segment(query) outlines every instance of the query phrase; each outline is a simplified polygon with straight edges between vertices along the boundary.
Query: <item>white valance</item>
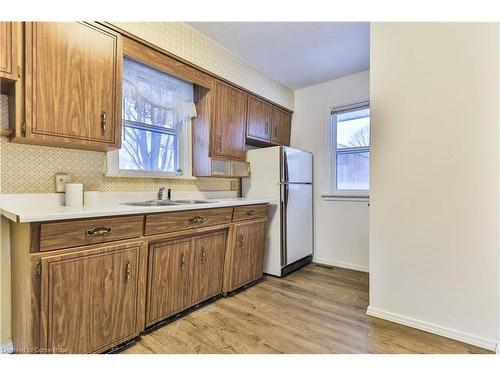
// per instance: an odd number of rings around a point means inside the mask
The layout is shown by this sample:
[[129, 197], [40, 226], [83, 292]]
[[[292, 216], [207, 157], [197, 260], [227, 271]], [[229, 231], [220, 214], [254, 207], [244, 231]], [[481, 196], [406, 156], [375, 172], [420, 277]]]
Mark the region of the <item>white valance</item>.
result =
[[[193, 84], [182, 80], [148, 66], [127, 58], [124, 59], [123, 76], [123, 98], [134, 105], [134, 113], [138, 115], [144, 114], [150, 110], [154, 113], [149, 116], [155, 116], [166, 121], [167, 118], [175, 123], [178, 123], [197, 116], [196, 109], [193, 99]], [[168, 112], [173, 113], [173, 117], [165, 115]], [[151, 124], [163, 126], [167, 124]]]

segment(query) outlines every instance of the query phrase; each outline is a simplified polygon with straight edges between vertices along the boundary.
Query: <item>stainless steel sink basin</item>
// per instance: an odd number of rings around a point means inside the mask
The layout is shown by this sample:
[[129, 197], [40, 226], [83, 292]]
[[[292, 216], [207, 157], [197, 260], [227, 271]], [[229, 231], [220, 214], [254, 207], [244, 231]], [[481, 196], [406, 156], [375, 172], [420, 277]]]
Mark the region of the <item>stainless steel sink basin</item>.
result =
[[171, 206], [185, 204], [199, 204], [216, 203], [216, 201], [194, 200], [148, 200], [150, 201], [132, 202], [127, 202], [122, 204], [133, 206]]
[[134, 202], [130, 202], [124, 203], [125, 205], [136, 206], [170, 206], [177, 205], [180, 203], [175, 203], [171, 201], [165, 200], [149, 200], [151, 201]]
[[177, 204], [201, 204], [214, 203], [218, 203], [215, 201], [197, 200], [173, 200], [171, 201]]

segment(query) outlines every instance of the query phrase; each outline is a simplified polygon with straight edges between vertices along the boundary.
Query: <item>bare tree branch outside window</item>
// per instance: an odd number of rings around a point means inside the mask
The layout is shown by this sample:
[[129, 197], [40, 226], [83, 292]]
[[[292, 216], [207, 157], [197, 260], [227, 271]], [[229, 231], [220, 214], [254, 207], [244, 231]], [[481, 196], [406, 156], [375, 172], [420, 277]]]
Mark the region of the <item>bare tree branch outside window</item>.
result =
[[185, 102], [192, 102], [193, 85], [147, 66], [128, 59], [124, 60], [124, 71], [122, 113], [123, 122], [122, 141], [122, 147], [119, 152], [119, 169], [167, 172], [174, 174], [179, 164], [179, 131], [181, 131], [185, 121], [189, 120], [190, 115], [185, 113]]

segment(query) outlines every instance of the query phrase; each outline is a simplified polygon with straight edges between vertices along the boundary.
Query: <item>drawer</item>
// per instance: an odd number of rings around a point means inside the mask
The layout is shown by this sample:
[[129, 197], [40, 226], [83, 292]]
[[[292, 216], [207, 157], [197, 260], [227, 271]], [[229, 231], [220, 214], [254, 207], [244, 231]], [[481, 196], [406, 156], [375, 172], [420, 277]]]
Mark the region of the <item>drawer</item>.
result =
[[124, 217], [80, 220], [49, 223], [44, 223], [40, 225], [40, 251], [45, 251], [87, 245], [132, 238], [141, 237], [143, 233], [144, 216], [128, 216]]
[[146, 221], [145, 234], [150, 235], [173, 232], [214, 225], [222, 224], [231, 222], [233, 207], [225, 207], [223, 208], [196, 210], [183, 211], [146, 215]]
[[262, 218], [267, 217], [267, 205], [263, 204], [259, 205], [254, 205], [238, 206], [234, 208], [233, 221], [250, 220], [248, 219]]

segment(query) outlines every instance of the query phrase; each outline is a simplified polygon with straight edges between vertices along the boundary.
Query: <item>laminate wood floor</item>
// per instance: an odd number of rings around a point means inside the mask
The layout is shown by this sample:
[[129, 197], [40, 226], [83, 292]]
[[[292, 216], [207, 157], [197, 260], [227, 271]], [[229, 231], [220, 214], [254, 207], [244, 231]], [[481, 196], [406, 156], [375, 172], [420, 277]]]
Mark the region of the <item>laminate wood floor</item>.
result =
[[353, 353], [491, 353], [480, 348], [366, 315], [368, 303], [368, 273], [312, 264], [282, 279], [266, 276], [262, 282], [236, 295], [221, 299], [159, 329], [143, 336], [139, 342], [122, 353]]

